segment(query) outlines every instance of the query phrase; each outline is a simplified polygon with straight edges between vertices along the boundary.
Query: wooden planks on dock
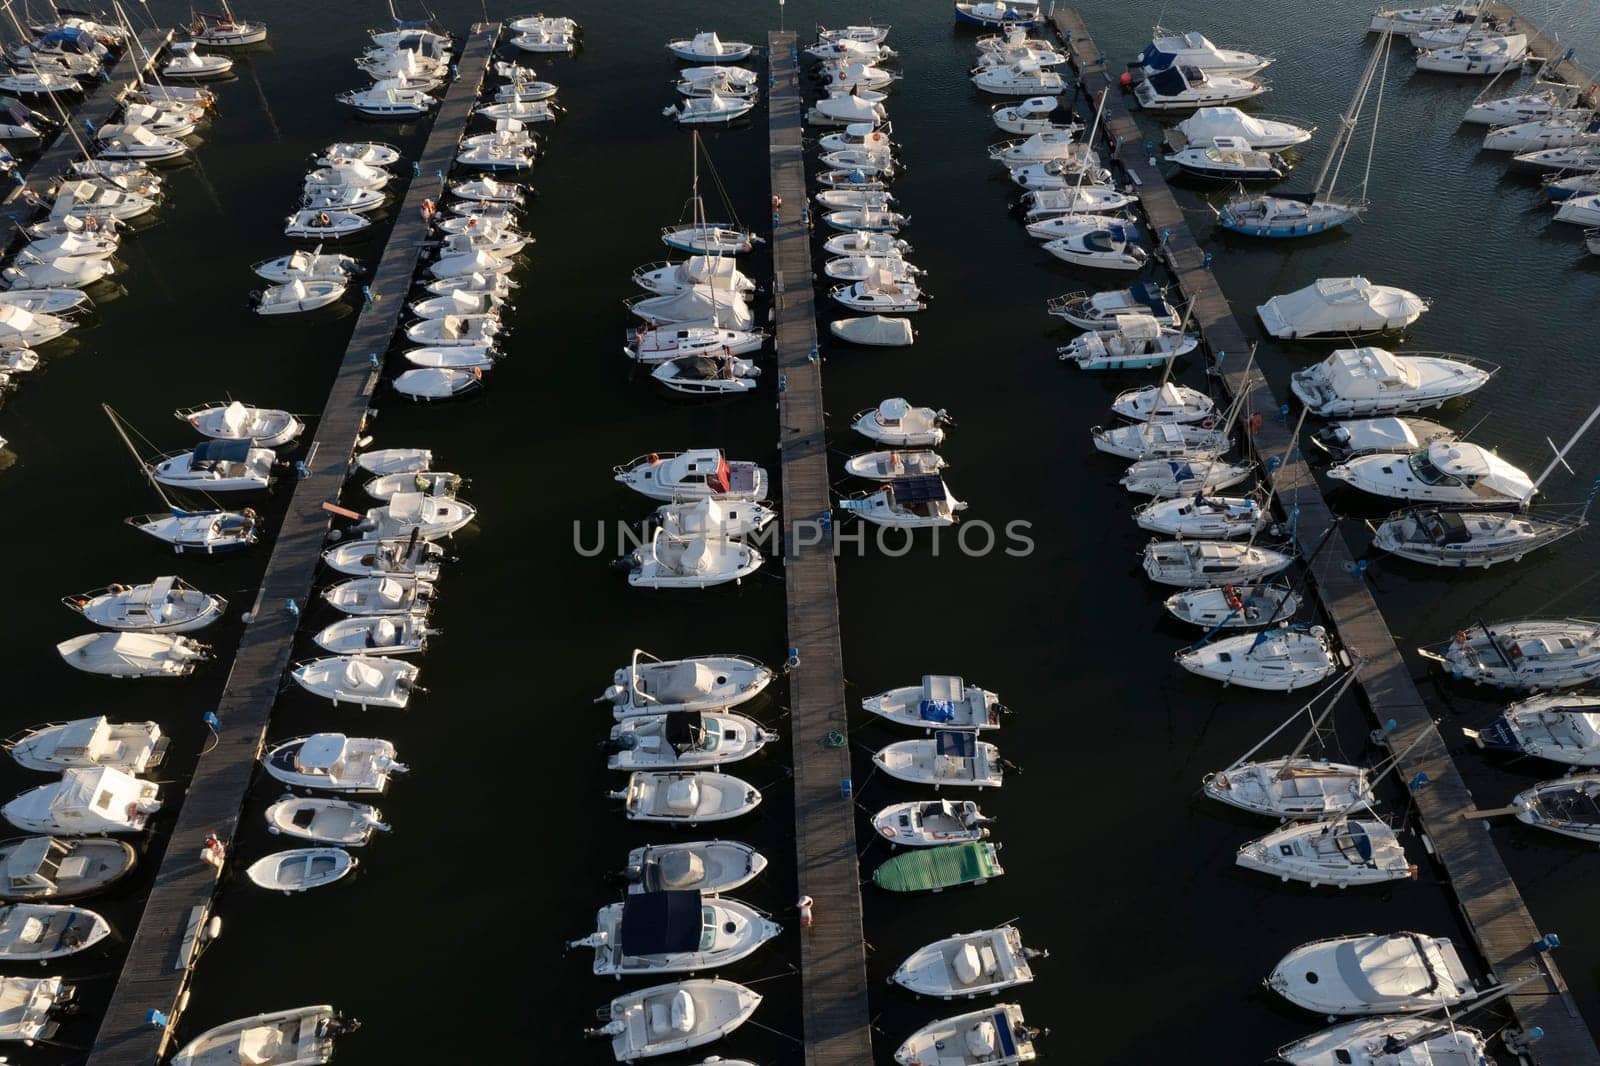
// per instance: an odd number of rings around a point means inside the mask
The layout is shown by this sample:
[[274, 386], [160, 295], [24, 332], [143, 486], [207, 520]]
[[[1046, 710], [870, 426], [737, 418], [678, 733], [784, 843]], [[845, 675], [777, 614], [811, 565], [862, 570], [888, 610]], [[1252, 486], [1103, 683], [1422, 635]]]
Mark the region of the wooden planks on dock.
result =
[[[1485, 13], [1497, 19], [1510, 31], [1527, 35], [1529, 55], [1545, 61], [1541, 74], [1549, 80], [1555, 80], [1587, 88], [1595, 83], [1595, 75], [1583, 67], [1575, 57], [1567, 58], [1572, 46], [1550, 36], [1510, 4], [1499, 2], [1487, 4]], [[1507, 93], [1515, 91], [1508, 88]]]
[[808, 1066], [865, 1066], [872, 1061], [863, 928], [853, 800], [843, 793], [843, 782], [851, 776], [837, 594], [831, 532], [821, 533], [818, 519], [831, 508], [820, 362], [811, 357], [817, 340], [809, 229], [801, 214], [808, 201], [801, 141], [804, 106], [800, 91], [795, 32], [770, 32], [769, 134], [772, 195], [782, 200], [773, 229], [774, 309], [778, 371], [782, 376], [779, 410], [788, 635], [800, 661], [789, 672], [794, 762], [796, 844], [799, 892], [814, 899], [814, 925], [801, 931], [805, 1060]]
[[[1462, 818], [1477, 806], [1444, 744], [1377, 605], [1342, 536], [1330, 536], [1310, 565], [1322, 606], [1354, 664], [1370, 711], [1380, 724], [1396, 723], [1388, 738], [1389, 748], [1400, 756], [1399, 779], [1414, 783], [1424, 774], [1426, 783], [1409, 791], [1482, 956], [1498, 982], [1537, 975], [1509, 998], [1522, 1031], [1544, 1030], [1531, 1052], [1538, 1063], [1600, 1066], [1600, 1053], [1553, 960], [1534, 946], [1541, 936], [1484, 823]], [[1194, 316], [1230, 394], [1249, 393], [1249, 409], [1265, 416], [1251, 443], [1258, 463], [1283, 456], [1293, 441], [1289, 421], [1275, 419], [1280, 404], [1259, 370], [1245, 371], [1249, 345], [1157, 165], [1148, 157], [1142, 136], [1080, 15], [1069, 8], [1052, 15], [1091, 108], [1098, 92], [1108, 92], [1103, 119], [1107, 146], [1136, 182], [1152, 239], [1157, 241], [1186, 299], [1194, 299]], [[1274, 475], [1282, 506], [1298, 508], [1297, 537], [1302, 547], [1319, 545], [1336, 521], [1298, 449]]]
[[434, 117], [434, 124], [404, 198], [370, 286], [372, 297], [363, 309], [333, 383], [307, 459], [307, 475], [290, 486], [292, 495], [265, 571], [253, 622], [246, 628], [216, 712], [221, 721], [215, 745], [201, 755], [186, 793], [180, 798], [170, 785], [163, 799], [169, 812], [181, 805], [164, 857], [153, 851], [145, 859], [162, 863], [88, 1061], [91, 1066], [150, 1066], [165, 1052], [172, 1029], [152, 1026], [146, 1018], [153, 1008], [176, 1020], [179, 1002], [193, 970], [184, 933], [211, 905], [219, 873], [199, 859], [204, 840], [210, 833], [231, 841], [263, 747], [274, 702], [287, 677], [299, 614], [288, 605], [307, 603], [331, 523], [322, 503], [337, 501], [381, 373], [372, 358], [383, 359], [396, 332], [428, 232], [421, 210], [423, 199], [437, 199], [476, 100], [499, 32], [499, 23], [475, 25], [457, 62], [458, 74]]

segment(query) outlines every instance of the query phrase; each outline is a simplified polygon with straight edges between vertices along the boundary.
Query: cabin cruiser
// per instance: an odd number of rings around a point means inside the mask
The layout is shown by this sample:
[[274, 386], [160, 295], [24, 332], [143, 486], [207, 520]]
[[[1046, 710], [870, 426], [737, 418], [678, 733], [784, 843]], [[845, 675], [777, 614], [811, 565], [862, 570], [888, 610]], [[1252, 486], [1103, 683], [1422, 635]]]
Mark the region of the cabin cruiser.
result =
[[416, 344], [430, 346], [470, 346], [475, 347], [492, 346], [503, 329], [497, 312], [492, 311], [486, 314], [464, 315], [449, 314], [437, 319], [420, 319], [405, 328], [405, 337]]
[[674, 890], [696, 890], [702, 893], [714, 895], [735, 890], [755, 879], [768, 865], [767, 859], [758, 851], [741, 842], [713, 840], [682, 843], [655, 844], [631, 849], [626, 866], [619, 876], [626, 881], [629, 895]]
[[920, 685], [894, 688], [862, 700], [863, 709], [898, 724], [921, 728], [928, 732], [938, 727], [984, 730], [998, 728], [1001, 723], [1000, 715], [1007, 711], [994, 693], [965, 683], [961, 677], [948, 675], [924, 675]]
[[1416, 1012], [1456, 1006], [1479, 996], [1450, 938], [1406, 932], [1346, 936], [1314, 941], [1294, 949], [1276, 965], [1264, 984], [1292, 1003], [1314, 1013], [1337, 1016]]
[[251, 294], [251, 308], [257, 315], [272, 316], [309, 312], [328, 306], [340, 300], [346, 292], [348, 282], [344, 279], [308, 280], [297, 279], [286, 284], [274, 285]]
[[323, 628], [312, 638], [318, 646], [336, 656], [364, 655], [369, 656], [382, 656], [418, 653], [426, 649], [427, 638], [438, 631], [427, 628], [425, 616], [419, 613], [394, 615], [370, 615], [346, 617]]
[[719, 1040], [751, 1019], [763, 996], [737, 983], [721, 979], [690, 979], [648, 988], [618, 996], [596, 1014], [606, 1024], [586, 1031], [586, 1035], [610, 1039], [614, 1059], [624, 1063], [699, 1047]]
[[404, 614], [425, 610], [430, 606], [434, 591], [432, 584], [414, 577], [397, 575], [393, 576], [351, 578], [322, 589], [322, 598], [341, 613], [357, 616]]
[[1132, 224], [1104, 219], [1097, 216], [1081, 216], [1068, 235], [1048, 241], [1041, 247], [1054, 257], [1075, 265], [1113, 270], [1141, 270], [1150, 260], [1150, 253], [1138, 243], [1142, 235], [1140, 229]]
[[1090, 146], [1075, 140], [1075, 132], [1068, 130], [1050, 130], [1034, 133], [1026, 138], [1004, 141], [989, 147], [989, 158], [1009, 168], [1060, 159], [1077, 160], [1080, 165], [1099, 166], [1099, 160]]
[[1209, 147], [1191, 146], [1167, 157], [1186, 173], [1199, 178], [1235, 182], [1280, 180], [1288, 175], [1291, 165], [1279, 153], [1253, 149], [1241, 138], [1229, 136], [1214, 137]]
[[1321, 682], [1338, 670], [1339, 663], [1321, 626], [1313, 626], [1308, 631], [1292, 627], [1221, 637], [1176, 653], [1174, 657], [1178, 665], [1192, 673], [1230, 685], [1269, 691], [1291, 692]]
[[28, 832], [71, 837], [142, 832], [147, 826], [150, 817], [161, 809], [158, 785], [112, 767], [68, 768], [59, 781], [23, 792], [0, 809], [6, 820]]
[[986, 67], [971, 76], [971, 80], [978, 89], [995, 95], [1033, 98], [1043, 96], [1053, 96], [1061, 94], [1066, 89], [1066, 82], [1062, 75], [1035, 62], [1025, 60], [1000, 67]]
[[780, 926], [746, 903], [693, 889], [634, 892], [598, 911], [595, 933], [568, 943], [567, 948], [589, 947], [594, 950], [593, 972], [598, 976], [621, 977], [628, 974], [683, 973], [714, 969], [740, 961], [783, 932]]
[[391, 776], [405, 773], [408, 767], [397, 761], [395, 747], [388, 740], [349, 737], [339, 733], [319, 733], [284, 741], [274, 746], [261, 757], [263, 765], [270, 776], [291, 786], [324, 791], [352, 793], [379, 793], [387, 789]]
[[1403, 846], [1392, 827], [1375, 819], [1341, 819], [1328, 822], [1290, 823], [1237, 849], [1237, 865], [1289, 881], [1303, 882], [1314, 888], [1322, 884], [1332, 884], [1342, 889], [1354, 885], [1374, 884], [1415, 877], [1418, 869], [1409, 863]]
[[1419, 648], [1419, 654], [1441, 664], [1448, 673], [1459, 679], [1505, 689], [1536, 692], [1581, 686], [1600, 679], [1600, 625], [1581, 619], [1524, 619], [1489, 625], [1480, 624], [1457, 632], [1441, 649]]
[[1473, 1029], [1457, 1025], [1453, 1020], [1421, 1017], [1387, 1016], [1361, 1019], [1325, 1029], [1278, 1049], [1276, 1057], [1292, 1066], [1333, 1066], [1344, 1063], [1359, 1063], [1363, 1066], [1406, 1066], [1410, 1063], [1469, 1064], [1491, 1061], [1483, 1034]]
[[1244, 584], [1269, 578], [1290, 566], [1294, 557], [1286, 553], [1249, 544], [1212, 541], [1154, 541], [1149, 542], [1144, 552], [1143, 567], [1150, 579], [1158, 583], [1187, 588], [1203, 588], [1224, 584]]
[[53, 773], [73, 768], [110, 767], [137, 775], [160, 764], [169, 745], [155, 722], [112, 723], [102, 716], [35, 727], [5, 741], [4, 745], [19, 765], [27, 769]]
[[1201, 107], [1174, 128], [1179, 149], [1207, 145], [1222, 137], [1237, 139], [1251, 150], [1274, 152], [1302, 145], [1311, 140], [1314, 130], [1283, 121], [1258, 118], [1231, 106]]
[[1365, 278], [1357, 277], [1323, 278], [1300, 290], [1274, 297], [1256, 309], [1269, 334], [1280, 339], [1341, 338], [1400, 330], [1417, 320], [1429, 307], [1428, 301], [1406, 290], [1390, 286], [1374, 285]]
[[896, 397], [882, 401], [876, 408], [857, 413], [852, 420], [852, 429], [878, 443], [899, 447], [936, 447], [945, 439], [945, 426], [953, 424], [945, 411], [924, 407], [913, 407], [903, 398]]
[[1452, 74], [1497, 75], [1511, 68], [1520, 67], [1528, 56], [1528, 38], [1519, 33], [1489, 36], [1440, 47], [1420, 49], [1416, 56], [1417, 70]]
[[1068, 187], [1049, 189], [1034, 189], [1022, 194], [1015, 203], [1029, 224], [1061, 215], [1101, 214], [1124, 211], [1139, 202], [1138, 193], [1125, 192], [1109, 185], [1075, 185]]
[[691, 38], [667, 41], [666, 47], [677, 59], [693, 63], [739, 62], [748, 58], [756, 47], [752, 44], [734, 41], [724, 41], [714, 32], [698, 32]]
[[94, 227], [87, 224], [90, 216], [102, 227], [108, 221], [124, 221], [144, 215], [155, 209], [158, 202], [154, 197], [143, 195], [116, 187], [105, 187], [89, 177], [63, 183], [58, 187], [47, 222], [59, 224], [59, 228], [30, 227], [29, 233], [35, 236], [44, 236], [70, 228], [67, 218], [79, 219], [91, 232]]
[[1197, 390], [1168, 381], [1160, 385], [1131, 390], [1118, 394], [1112, 405], [1113, 412], [1129, 421], [1175, 424], [1183, 425], [1207, 421], [1215, 415], [1215, 405], [1209, 396]]
[[673, 660], [662, 660], [636, 648], [629, 665], [616, 671], [611, 685], [595, 702], [610, 702], [616, 719], [639, 715], [654, 715], [683, 710], [713, 710], [737, 706], [759, 695], [775, 677], [774, 671], [753, 659], [737, 655], [706, 655]]
[[1600, 696], [1551, 694], [1529, 698], [1507, 705], [1498, 718], [1480, 730], [1464, 730], [1479, 746], [1488, 750], [1545, 759], [1574, 767], [1591, 768], [1600, 767]]
[[1181, 314], [1167, 302], [1163, 287], [1152, 283], [1139, 283], [1125, 289], [1096, 292], [1077, 291], [1053, 298], [1047, 304], [1047, 312], [1085, 330], [1101, 330], [1114, 328], [1119, 318], [1129, 315], [1153, 316], [1161, 325], [1181, 326]]
[[961, 996], [972, 998], [984, 994], [993, 995], [1005, 989], [1029, 983], [1035, 978], [1029, 964], [1033, 958], [1048, 957], [1048, 952], [1033, 951], [1023, 946], [1020, 930], [1012, 924], [999, 927], [951, 936], [926, 945], [911, 954], [891, 975], [890, 980], [916, 994], [951, 999]]
[[56, 645], [57, 651], [68, 664], [84, 672], [119, 678], [148, 677], [182, 677], [191, 674], [198, 664], [210, 658], [209, 648], [187, 637], [145, 632], [97, 632], [68, 639]]
[[1328, 477], [1374, 495], [1447, 504], [1469, 504], [1492, 508], [1526, 506], [1538, 490], [1530, 477], [1486, 448], [1462, 441], [1430, 443], [1427, 448], [1407, 455], [1379, 453], [1358, 458], [1333, 466], [1327, 472]]
[[1292, 759], [1282, 758], [1236, 764], [1224, 772], [1206, 775], [1202, 791], [1211, 798], [1244, 810], [1285, 821], [1294, 820], [1319, 821], [1376, 803], [1367, 771], [1359, 767], [1306, 757]]
[[1188, 589], [1168, 597], [1164, 604], [1169, 613], [1181, 621], [1206, 629], [1246, 629], [1282, 623], [1292, 618], [1300, 608], [1300, 598], [1289, 586], [1277, 584], [1248, 583], [1244, 584], [1225, 584], [1218, 587]]
[[638, 769], [712, 767], [749, 758], [778, 737], [748, 717], [730, 712], [676, 711], [657, 715], [636, 715], [623, 718], [613, 726], [606, 744], [608, 769], [630, 771]]
[[1257, 97], [1269, 90], [1264, 83], [1241, 76], [1212, 74], [1186, 63], [1175, 62], [1159, 70], [1151, 71], [1135, 90], [1136, 99], [1142, 108], [1148, 111], [1164, 111], [1185, 110], [1207, 106], [1226, 105]]
[[1027, 98], [1017, 104], [996, 104], [991, 110], [992, 121], [1003, 132], [1017, 134], [1030, 134], [1042, 132], [1078, 133], [1082, 128], [1069, 108], [1062, 108], [1060, 96], [1048, 95]]
[[751, 462], [729, 461], [719, 449], [697, 449], [678, 453], [652, 453], [638, 457], [614, 468], [615, 480], [653, 499], [668, 501], [692, 498], [719, 498], [761, 500], [767, 499], [769, 481], [766, 470]]
[[[1167, 536], [1201, 539], [1227, 539], [1261, 533], [1271, 523], [1271, 516], [1254, 497], [1230, 497], [1197, 492], [1174, 498], [1157, 500], [1135, 508], [1134, 517], [1139, 528]], [[1197, 460], [1144, 460], [1140, 462], [1193, 463]], [[1179, 474], [1175, 471], [1172, 478], [1179, 480]]]
[[685, 260], [673, 262], [655, 262], [636, 268], [632, 275], [633, 282], [648, 291], [660, 294], [671, 294], [702, 286], [722, 291], [742, 293], [754, 293], [757, 287], [753, 279], [741, 272], [735, 259], [724, 256], [694, 255]]
[[0, 274], [11, 289], [38, 289], [63, 287], [82, 288], [110, 276], [116, 267], [109, 259], [72, 256], [59, 257], [46, 262], [29, 262], [25, 250]]
[[27, 962], [42, 963], [76, 954], [94, 947], [112, 934], [109, 923], [96, 912], [68, 905], [19, 902], [0, 907], [0, 963]]
[[1098, 154], [1088, 145], [1074, 145], [1069, 155], [1040, 163], [1012, 166], [1009, 170], [1011, 180], [1019, 187], [1030, 190], [1063, 190], [1083, 185], [1100, 186], [1110, 185], [1111, 173], [1101, 166]]
[[631, 359], [645, 363], [662, 363], [690, 356], [730, 357], [757, 351], [764, 347], [767, 335], [764, 331], [723, 329], [709, 326], [669, 325], [631, 332], [623, 352]]
[[96, 133], [99, 157], [111, 159], [136, 159], [148, 161], [158, 161], [176, 158], [188, 153], [188, 146], [174, 137], [162, 135], [151, 127], [144, 125], [114, 125], [102, 126]]
[[379, 119], [417, 117], [425, 114], [438, 104], [438, 99], [418, 88], [402, 87], [397, 81], [390, 79], [376, 82], [366, 90], [350, 90], [335, 97], [335, 101], [350, 107], [364, 115]]
[[914, 279], [897, 276], [894, 270], [879, 268], [869, 279], [832, 287], [829, 297], [851, 311], [862, 313], [894, 312], [907, 313], [919, 311], [926, 308], [922, 292]]
[[1233, 463], [1218, 459], [1153, 459], [1137, 461], [1129, 467], [1119, 482], [1124, 489], [1134, 494], [1154, 496], [1159, 500], [1169, 500], [1219, 492], [1239, 484], [1249, 478], [1253, 468], [1251, 463]]
[[1449, 442], [1456, 439], [1455, 430], [1427, 419], [1398, 417], [1381, 417], [1368, 419], [1333, 421], [1311, 434], [1311, 443], [1320, 449], [1335, 463], [1365, 455], [1384, 453], [1408, 454], [1423, 450], [1434, 442]]
[[207, 492], [260, 491], [271, 485], [277, 455], [270, 449], [252, 447], [248, 440], [207, 440], [196, 445], [193, 450], [164, 457], [147, 466], [151, 477], [161, 485]]
[[1171, 66], [1180, 64], [1215, 74], [1229, 74], [1244, 78], [1257, 73], [1273, 63], [1273, 58], [1243, 51], [1220, 49], [1200, 32], [1187, 32], [1182, 34], [1162, 35], [1161, 28], [1157, 26], [1155, 38], [1127, 66], [1136, 79]]
[[334, 1054], [334, 1038], [359, 1029], [359, 1021], [343, 1017], [330, 1006], [319, 1005], [261, 1014], [229, 1022], [206, 1031], [184, 1045], [171, 1061], [171, 1066], [229, 1066], [247, 1063], [268, 1066], [314, 1066], [327, 1063]]
[[989, 28], [1010, 29], [1014, 27], [1024, 29], [1035, 27], [1042, 22], [1039, 0], [954, 0], [954, 16], [957, 22]]
[[1116, 315], [1110, 329], [1096, 329], [1081, 334], [1067, 345], [1057, 348], [1058, 360], [1071, 362], [1085, 370], [1137, 369], [1160, 366], [1193, 350], [1199, 343], [1198, 335], [1185, 333], [1146, 314]]
[[[1484, 386], [1498, 368], [1480, 361], [1439, 354], [1398, 355], [1381, 348], [1367, 347], [1337, 350], [1322, 362], [1291, 374], [1291, 390], [1310, 411], [1324, 417], [1379, 416], [1442, 407], [1445, 402], [1471, 393]], [[1449, 447], [1452, 442], [1434, 441], [1426, 447]]]
[[130, 844], [107, 837], [61, 838], [49, 836], [29, 836], [0, 842], [0, 898], [10, 901], [71, 899], [99, 893], [118, 881], [135, 867], [138, 854]]
[[764, 561], [759, 551], [741, 543], [705, 536], [675, 537], [660, 529], [653, 532], [649, 542], [618, 560], [618, 566], [627, 569], [630, 586], [652, 588], [705, 588], [730, 582], [738, 582], [758, 569]]
[[610, 798], [624, 800], [627, 820], [692, 826], [704, 822], [723, 821], [749, 813], [762, 801], [760, 792], [742, 780], [720, 772], [698, 771], [639, 771], [631, 774], [625, 789], [610, 793]]
[[1000, 788], [1003, 782], [1003, 764], [997, 748], [990, 743], [978, 740], [976, 732], [961, 730], [939, 730], [930, 737], [891, 743], [873, 755], [873, 763], [890, 777], [914, 783], [931, 784], [936, 790], [945, 785], [982, 788]]
[[882, 450], [853, 456], [845, 462], [846, 473], [873, 480], [887, 481], [903, 477], [937, 474], [946, 467], [945, 461], [932, 450]]
[[319, 188], [342, 188], [349, 187], [371, 189], [383, 189], [393, 180], [393, 175], [379, 167], [362, 161], [342, 161], [309, 171], [304, 182], [306, 192]]
[[258, 517], [251, 508], [236, 512], [215, 510], [196, 512], [176, 511], [133, 516], [125, 520], [127, 524], [172, 546], [175, 553], [194, 552], [213, 554], [245, 548], [255, 544], [260, 536]]
[[106, 629], [175, 633], [188, 632], [206, 627], [221, 618], [229, 604], [225, 598], [204, 593], [175, 576], [162, 576], [150, 582], [133, 585], [116, 584], [62, 599], [63, 604], [82, 615], [92, 623]]
[[895, 1053], [895, 1062], [901, 1066], [938, 1063], [954, 1066], [983, 1065], [1003, 1066], [1034, 1061], [1038, 1057], [1033, 1038], [1039, 1034], [1024, 1023], [1022, 1008], [1014, 1004], [998, 1004], [953, 1017], [937, 1020], [917, 1030], [898, 1047]]
[[416, 665], [396, 659], [357, 654], [336, 656], [307, 661], [296, 665], [290, 675], [295, 682], [309, 692], [329, 700], [337, 706], [341, 702], [354, 704], [363, 709], [374, 707], [405, 709], [416, 686], [419, 669]]
[[893, 844], [911, 847], [926, 847], [985, 840], [990, 836], [989, 820], [973, 801], [934, 800], [897, 803], [884, 808], [874, 815], [873, 824], [880, 836]]

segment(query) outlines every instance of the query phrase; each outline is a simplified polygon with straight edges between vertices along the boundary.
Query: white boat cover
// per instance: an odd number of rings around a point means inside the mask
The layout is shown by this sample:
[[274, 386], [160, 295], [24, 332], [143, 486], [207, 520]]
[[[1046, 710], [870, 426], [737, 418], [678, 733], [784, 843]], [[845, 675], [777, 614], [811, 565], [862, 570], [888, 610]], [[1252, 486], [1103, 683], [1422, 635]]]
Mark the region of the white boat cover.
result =
[[830, 326], [831, 332], [842, 339], [858, 344], [877, 346], [907, 346], [913, 344], [914, 332], [910, 321], [904, 318], [873, 315], [833, 321]]
[[1274, 297], [1256, 309], [1265, 325], [1274, 336], [1305, 336], [1317, 334], [1360, 333], [1381, 329], [1397, 328], [1412, 321], [1426, 310], [1428, 305], [1421, 297], [1404, 289], [1374, 284], [1364, 277], [1322, 278], [1300, 290]]
[[1326, 361], [1329, 382], [1336, 395], [1343, 399], [1370, 399], [1385, 395], [1397, 385], [1413, 387], [1420, 381], [1415, 369], [1385, 349], [1373, 347], [1335, 350]]
[[1177, 126], [1188, 144], [1198, 146], [1211, 144], [1218, 137], [1239, 137], [1253, 145], [1275, 137], [1280, 131], [1234, 107], [1202, 107]]
[[741, 296], [712, 290], [708, 287], [697, 285], [678, 293], [650, 299], [648, 306], [651, 320], [671, 323], [714, 322], [720, 328], [742, 330], [750, 330], [754, 324], [754, 314]]
[[1453, 441], [1449, 442], [1435, 442], [1429, 445], [1426, 452], [1429, 462], [1444, 473], [1480, 485], [1503, 497], [1526, 501], [1532, 497], [1537, 489], [1526, 473], [1502, 459], [1492, 451], [1474, 444]]

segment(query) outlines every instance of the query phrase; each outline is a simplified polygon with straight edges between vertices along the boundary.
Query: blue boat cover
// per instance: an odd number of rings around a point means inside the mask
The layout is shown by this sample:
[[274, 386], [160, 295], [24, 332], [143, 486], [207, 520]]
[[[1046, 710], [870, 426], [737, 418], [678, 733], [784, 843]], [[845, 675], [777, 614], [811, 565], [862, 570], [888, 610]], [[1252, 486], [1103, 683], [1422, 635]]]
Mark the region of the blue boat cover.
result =
[[937, 731], [935, 735], [936, 754], [943, 756], [951, 756], [969, 759], [975, 757], [977, 740], [975, 733], [964, 731]]
[[202, 463], [231, 462], [245, 461], [249, 454], [251, 442], [247, 440], [232, 441], [208, 440], [194, 447], [191, 466], [196, 466]]
[[1492, 722], [1479, 729], [1477, 739], [1486, 749], [1517, 753], [1521, 748], [1515, 734], [1503, 718], [1497, 718]]
[[1175, 57], [1172, 53], [1163, 52], [1152, 42], [1146, 46], [1136, 59], [1129, 64], [1130, 68], [1148, 67], [1152, 70], [1162, 69], [1170, 65]]
[[1107, 226], [1107, 230], [1113, 239], [1129, 243], [1136, 241], [1140, 236], [1140, 231], [1136, 226], [1118, 222], [1112, 222]]
[[74, 27], [69, 27], [52, 31], [44, 35], [38, 42], [40, 46], [61, 46], [63, 50], [77, 52], [83, 54], [94, 54], [100, 46], [92, 35], [81, 29]]
[[623, 956], [639, 956], [698, 950], [702, 931], [701, 895], [698, 890], [669, 890], [631, 894], [625, 898], [619, 933], [620, 944]]
[[1163, 69], [1155, 71], [1148, 77], [1147, 82], [1158, 95], [1165, 96], [1175, 96], [1185, 92], [1188, 86], [1183, 75], [1174, 67], [1169, 65]]
[[892, 482], [891, 487], [895, 501], [901, 504], [910, 504], [943, 501], [946, 497], [946, 492], [942, 478], [936, 475], [895, 478]]
[[955, 716], [955, 705], [953, 701], [947, 700], [930, 700], [924, 699], [919, 702], [919, 715], [921, 720], [933, 722], [950, 722]]
[[994, 1015], [992, 1022], [1000, 1041], [1002, 1057], [1007, 1058], [1014, 1058], [1017, 1054], [1017, 1050], [1006, 1014], [1003, 1010]]
[[1179, 481], [1193, 480], [1196, 476], [1190, 461], [1169, 460], [1169, 466], [1174, 480]]

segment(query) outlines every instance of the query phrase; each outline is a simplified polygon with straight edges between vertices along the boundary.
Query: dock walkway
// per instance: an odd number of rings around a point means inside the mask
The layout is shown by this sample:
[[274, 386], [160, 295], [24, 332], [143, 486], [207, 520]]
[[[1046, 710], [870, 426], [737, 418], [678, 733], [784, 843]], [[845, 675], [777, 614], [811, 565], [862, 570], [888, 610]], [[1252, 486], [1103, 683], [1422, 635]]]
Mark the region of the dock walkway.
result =
[[[1330, 536], [1310, 566], [1322, 605], [1355, 665], [1368, 708], [1379, 723], [1396, 722], [1387, 739], [1390, 750], [1401, 753], [1399, 779], [1410, 783], [1425, 775], [1425, 784], [1410, 794], [1477, 946], [1497, 982], [1538, 975], [1509, 998], [1523, 1032], [1544, 1031], [1531, 1050], [1536, 1062], [1572, 1066], [1600, 1066], [1600, 1054], [1553, 958], [1535, 945], [1542, 937], [1484, 824], [1462, 818], [1477, 807], [1441, 737], [1343, 536]], [[1268, 416], [1251, 441], [1258, 463], [1287, 454], [1292, 436], [1291, 422], [1274, 420], [1280, 404], [1259, 370], [1245, 371], [1249, 344], [1158, 166], [1144, 154], [1143, 137], [1110, 73], [1081, 16], [1069, 8], [1051, 16], [1092, 108], [1097, 93], [1108, 92], [1103, 119], [1108, 147], [1136, 183], [1152, 236], [1164, 242], [1164, 255], [1186, 298], [1194, 300], [1194, 316], [1212, 356], [1221, 358], [1220, 376], [1230, 393], [1248, 392], [1250, 409]], [[1322, 544], [1335, 519], [1298, 448], [1276, 474], [1277, 495], [1298, 507], [1298, 540], [1303, 545]]]
[[769, 126], [772, 194], [782, 200], [773, 229], [775, 346], [780, 377], [779, 412], [788, 638], [800, 661], [788, 671], [794, 758], [796, 844], [799, 892], [814, 899], [815, 924], [800, 931], [806, 1066], [866, 1066], [872, 1059], [854, 804], [843, 787], [851, 775], [850, 746], [829, 741], [848, 736], [835, 566], [830, 531], [822, 532], [818, 520], [831, 506], [820, 360], [812, 358], [817, 339], [809, 227], [801, 215], [808, 202], [801, 140], [804, 103], [801, 97], [795, 32], [769, 32], [770, 73]]
[[1572, 46], [1548, 35], [1533, 22], [1508, 3], [1492, 2], [1487, 5], [1485, 14], [1497, 19], [1508, 28], [1527, 36], [1529, 55], [1545, 61], [1541, 74], [1545, 77], [1585, 88], [1595, 84], [1595, 75], [1581, 65], [1575, 56], [1567, 57]]
[[440, 195], [438, 174], [448, 174], [480, 89], [499, 31], [499, 23], [475, 25], [457, 62], [458, 74], [439, 108], [418, 165], [421, 177], [411, 180], [371, 284], [372, 297], [359, 316], [306, 457], [307, 474], [296, 483], [262, 580], [253, 621], [246, 629], [216, 712], [221, 721], [216, 744], [201, 756], [185, 796], [166, 795], [167, 809], [180, 808], [164, 857], [88, 1061], [89, 1066], [151, 1066], [165, 1053], [173, 1028], [151, 1025], [149, 1011], [158, 1010], [175, 1022], [195, 962], [196, 933], [208, 919], [220, 873], [199, 859], [206, 836], [232, 839], [262, 751], [273, 707], [289, 669], [299, 613], [289, 605], [307, 603], [329, 530], [331, 516], [321, 505], [338, 499], [381, 374], [381, 362], [395, 334], [429, 228], [420, 213], [423, 200]]

